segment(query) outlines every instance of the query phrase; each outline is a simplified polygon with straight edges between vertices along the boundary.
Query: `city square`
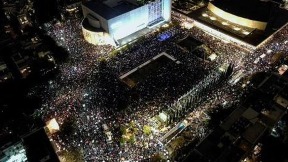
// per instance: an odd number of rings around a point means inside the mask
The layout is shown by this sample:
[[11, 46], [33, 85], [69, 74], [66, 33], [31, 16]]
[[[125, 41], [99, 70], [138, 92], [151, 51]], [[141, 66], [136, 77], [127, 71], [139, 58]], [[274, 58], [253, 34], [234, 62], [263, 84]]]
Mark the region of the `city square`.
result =
[[[153, 1], [115, 0], [91, 1], [73, 3], [60, 13], [61, 18], [46, 22], [38, 26], [43, 38], [50, 39], [44, 41], [51, 43], [50, 50], [52, 54], [43, 58], [48, 60], [47, 69], [38, 70], [42, 78], [34, 81], [25, 94], [26, 98], [38, 99], [39, 107], [35, 108], [29, 117], [36, 121], [40, 119], [45, 124], [42, 128], [61, 162], [136, 161], [191, 161], [190, 156], [196, 147], [201, 150], [202, 142], [208, 141], [211, 134], [221, 132], [224, 137], [229, 136], [231, 141], [240, 139], [240, 135], [235, 139], [238, 134], [233, 136], [233, 131], [241, 133], [240, 128], [258, 124], [259, 132], [263, 131], [260, 121], [254, 122], [254, 115], [258, 113], [248, 106], [247, 114], [242, 115], [229, 129], [225, 130], [223, 125], [229, 119], [228, 115], [238, 111], [251, 95], [247, 93], [261, 87], [275, 74], [284, 75], [287, 71], [287, 67], [284, 63], [288, 53], [288, 21], [274, 28], [269, 25], [267, 16], [259, 21], [243, 18], [227, 11], [221, 10], [222, 4], [217, 0], [211, 2], [158, 0]], [[286, 101], [283, 96], [279, 95], [288, 86], [284, 83], [282, 89], [272, 88], [266, 91], [274, 95], [273, 100], [284, 107], [285, 111], [279, 110], [279, 114], [286, 112]], [[29, 75], [36, 68], [22, 67], [16, 64], [22, 79]], [[261, 82], [251, 81], [259, 76], [263, 77], [262, 73], [272, 73]], [[280, 128], [280, 122], [273, 125], [272, 134], [279, 136], [274, 126]], [[257, 151], [263, 144], [253, 143], [250, 147]], [[11, 134], [12, 130], [7, 125], [3, 134]], [[247, 149], [242, 142], [243, 149], [239, 152], [250, 151], [246, 140]], [[254, 105], [262, 114], [262, 109], [258, 108], [263, 102]], [[243, 119], [245, 115], [252, 118], [247, 121]], [[38, 37], [34, 36], [32, 41], [37, 42]], [[217, 145], [220, 149], [225, 141]], [[218, 115], [219, 121], [213, 119]], [[272, 115], [263, 110], [264, 114]], [[41, 62], [36, 65], [42, 67]], [[282, 84], [281, 79], [276, 80]], [[264, 10], [266, 6], [258, 10]], [[5, 74], [4, 80], [8, 80]], [[20, 142], [19, 147], [23, 149]]]
[[[80, 28], [79, 20], [74, 20], [66, 23], [58, 23], [53, 25], [49, 25], [46, 30], [56, 41], [60, 45], [66, 47], [70, 54], [69, 61], [60, 66], [60, 75], [54, 80], [48, 81], [46, 85], [40, 85], [32, 91], [30, 95], [38, 94], [37, 90], [40, 88], [43, 90], [41, 95], [45, 102], [40, 110], [34, 114], [41, 115], [46, 121], [54, 118], [61, 124], [68, 116], [73, 116], [76, 120], [77, 125], [75, 133], [64, 141], [56, 135], [52, 137], [56, 144], [59, 150], [64, 150], [70, 147], [77, 147], [83, 150], [85, 160], [117, 161], [122, 160], [140, 161], [147, 158], [160, 151], [166, 152], [165, 148], [159, 141], [160, 137], [164, 135], [167, 131], [154, 132], [149, 136], [143, 134], [142, 130], [144, 125], [149, 125], [149, 119], [156, 115], [162, 110], [171, 105], [192, 88], [196, 89], [200, 81], [207, 77], [214, 77], [208, 75], [214, 70], [224, 63], [234, 63], [234, 71], [243, 70], [245, 75], [251, 74], [261, 70], [270, 70], [269, 59], [269, 54], [256, 65], [252, 62], [263, 53], [267, 53], [268, 50], [287, 51], [285, 47], [287, 43], [285, 36], [287, 33], [287, 26], [277, 33], [275, 39], [264, 47], [252, 52], [236, 46], [230, 43], [224, 42], [207, 34], [195, 27], [188, 30], [180, 26], [170, 27], [162, 32], [170, 33], [171, 37], [162, 42], [157, 39], [162, 33], [157, 32], [148, 34], [140, 41], [136, 43], [131, 43], [129, 49], [122, 50], [116, 55], [109, 55], [114, 50], [118, 50], [110, 46], [93, 46], [83, 40], [80, 32]], [[137, 99], [129, 99], [128, 106], [124, 110], [118, 111], [119, 102], [125, 102], [122, 100], [128, 100], [127, 95], [131, 97], [126, 87], [120, 84], [117, 77], [163, 51], [169, 53], [187, 67], [188, 72], [183, 71], [179, 71], [178, 78], [181, 82], [190, 81], [190, 85], [185, 84], [175, 85], [175, 83], [162, 87], [163, 82], [153, 80], [158, 79], [163, 81], [167, 79], [160, 76], [145, 80], [144, 87], [138, 86], [136, 90]], [[237, 98], [241, 92], [227, 84], [223, 84], [218, 88], [208, 93], [203, 96], [203, 101], [191, 114], [190, 121], [199, 120], [194, 114], [203, 112], [202, 113], [220, 103], [229, 102], [227, 103], [237, 102]], [[213, 62], [206, 62], [177, 47], [176, 41], [188, 35], [202, 42], [212, 49], [218, 54], [218, 58]], [[135, 122], [137, 129], [135, 142], [131, 143], [125, 143], [125, 146], [119, 146], [120, 137], [114, 134], [119, 134], [119, 127], [131, 122]], [[106, 143], [101, 126], [105, 122], [113, 132], [113, 141], [111, 144]], [[106, 85], [99, 85], [102, 78], [95, 79], [102, 73], [109, 74], [109, 80], [104, 81]], [[203, 128], [203, 132], [197, 132], [200, 130], [193, 130], [196, 136], [204, 137], [206, 131], [200, 119], [199, 123]], [[105, 68], [101, 69], [101, 62], [105, 62]], [[167, 127], [171, 127], [177, 123], [173, 123]], [[145, 90], [152, 87], [153, 91]], [[193, 74], [196, 76], [188, 76], [188, 74]], [[160, 89], [156, 88], [158, 83]], [[143, 147], [147, 143], [147, 148]]]

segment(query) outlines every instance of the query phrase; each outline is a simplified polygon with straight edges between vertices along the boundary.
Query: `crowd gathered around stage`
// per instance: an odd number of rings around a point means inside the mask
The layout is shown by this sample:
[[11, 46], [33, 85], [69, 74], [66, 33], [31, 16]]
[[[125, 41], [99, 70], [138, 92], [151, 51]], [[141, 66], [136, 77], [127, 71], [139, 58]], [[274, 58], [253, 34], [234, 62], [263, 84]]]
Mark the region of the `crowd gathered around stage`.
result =
[[[52, 136], [59, 150], [66, 150], [72, 147], [77, 147], [83, 151], [85, 161], [119, 161], [123, 160], [138, 161], [149, 158], [156, 152], [166, 150], [157, 140], [166, 132], [158, 132], [149, 137], [143, 134], [143, 125], [149, 125], [149, 119], [176, 102], [178, 98], [199, 85], [204, 78], [213, 80], [210, 74], [224, 63], [230, 63], [234, 65], [234, 71], [243, 70], [246, 75], [259, 71], [270, 71], [269, 59], [273, 55], [268, 50], [287, 52], [288, 26], [283, 29], [264, 46], [253, 52], [215, 38], [195, 27], [188, 30], [177, 26], [168, 28], [161, 33], [155, 32], [147, 35], [137, 43], [131, 44], [127, 50], [122, 50], [115, 56], [108, 55], [116, 48], [109, 45], [103, 46], [97, 46], [87, 43], [82, 36], [80, 20], [73, 20], [65, 23], [47, 24], [45, 30], [57, 43], [69, 51], [69, 57], [59, 68], [60, 74], [53, 79], [32, 89], [28, 95], [39, 95], [43, 101], [42, 107], [34, 113], [41, 116], [46, 121], [55, 118], [61, 124], [69, 117], [76, 118], [76, 132], [67, 138], [62, 138], [56, 134]], [[158, 69], [152, 74], [146, 77], [133, 88], [131, 88], [120, 81], [119, 77], [123, 74], [145, 62], [163, 51], [175, 58], [181, 64], [173, 63]], [[218, 88], [204, 94], [199, 107], [193, 112], [208, 110], [219, 104], [235, 102], [239, 101], [239, 92], [228, 84], [224, 84]], [[189, 35], [202, 42], [216, 53], [218, 57], [215, 61], [204, 61], [179, 47], [177, 41], [184, 38]], [[124, 146], [119, 145], [120, 134], [118, 128], [132, 121], [135, 122], [139, 130], [136, 134], [135, 144], [127, 142]], [[107, 124], [113, 135], [112, 143], [107, 143], [101, 125]], [[264, 53], [268, 55], [256, 64], [253, 61]], [[170, 36], [165, 40], [158, 40], [163, 32]], [[203, 139], [205, 131], [201, 129], [199, 136]]]

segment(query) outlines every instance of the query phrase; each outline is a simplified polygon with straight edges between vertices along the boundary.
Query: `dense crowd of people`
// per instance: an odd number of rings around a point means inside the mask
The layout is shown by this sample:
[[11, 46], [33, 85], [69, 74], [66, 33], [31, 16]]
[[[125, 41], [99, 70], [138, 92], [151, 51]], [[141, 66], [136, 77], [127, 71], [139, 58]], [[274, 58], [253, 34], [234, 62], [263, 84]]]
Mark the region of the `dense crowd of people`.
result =
[[[247, 51], [242, 48], [215, 38], [195, 27], [189, 30], [184, 29], [178, 26], [171, 27], [160, 33], [156, 32], [146, 35], [143, 40], [133, 44], [126, 50], [106, 60], [104, 69], [100, 58], [107, 57], [114, 47], [110, 46], [95, 46], [88, 43], [83, 39], [80, 20], [72, 20], [65, 23], [47, 24], [44, 30], [60, 45], [67, 49], [70, 55], [67, 61], [60, 65], [60, 73], [56, 78], [34, 88], [30, 91], [28, 95], [40, 95], [43, 101], [42, 107], [34, 113], [41, 116], [46, 121], [55, 118], [61, 124], [69, 117], [73, 116], [76, 120], [76, 132], [67, 138], [62, 138], [56, 134], [52, 136], [60, 150], [66, 150], [71, 147], [76, 147], [83, 150], [85, 161], [118, 161], [125, 160], [138, 161], [149, 158], [158, 151], [164, 149], [158, 140], [165, 132], [153, 134], [154, 138], [145, 136], [142, 131], [144, 125], [149, 124], [149, 119], [176, 101], [180, 97], [192, 89], [197, 89], [205, 78], [214, 70], [224, 63], [233, 63], [236, 70], [243, 69], [246, 75], [259, 71], [265, 71], [271, 69], [268, 59], [272, 54], [264, 58], [257, 64], [253, 63], [256, 58], [270, 50], [287, 52], [287, 36], [288, 26], [284, 28], [264, 46], [254, 52]], [[145, 62], [161, 52], [165, 52], [178, 60], [180, 64], [173, 63], [155, 70], [153, 74], [146, 77], [132, 89], [125, 85], [119, 80], [119, 76]], [[228, 84], [224, 85], [204, 95], [205, 101], [196, 108], [194, 113], [215, 107], [218, 104], [237, 102], [240, 93]], [[218, 57], [214, 62], [206, 62], [194, 56], [191, 52], [182, 50], [177, 43], [179, 39], [185, 38], [188, 34], [202, 42], [217, 53]], [[128, 143], [124, 146], [119, 146], [119, 127], [131, 121], [135, 122], [139, 130], [136, 134], [136, 143]], [[105, 136], [100, 126], [104, 123], [109, 126], [113, 135], [113, 142], [109, 144], [105, 141]], [[117, 107], [126, 101], [125, 109], [120, 111]], [[158, 38], [164, 33], [170, 37], [164, 40]], [[202, 138], [205, 132], [202, 128], [197, 134]], [[197, 119], [193, 118], [190, 122]], [[144, 147], [145, 143], [149, 145]]]

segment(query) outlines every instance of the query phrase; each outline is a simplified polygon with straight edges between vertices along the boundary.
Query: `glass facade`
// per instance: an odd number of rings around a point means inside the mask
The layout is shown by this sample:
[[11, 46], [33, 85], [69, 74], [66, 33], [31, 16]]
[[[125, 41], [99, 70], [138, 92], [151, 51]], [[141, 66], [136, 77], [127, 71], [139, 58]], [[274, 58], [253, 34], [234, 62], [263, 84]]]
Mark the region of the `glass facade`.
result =
[[148, 9], [146, 5], [141, 7], [140, 7], [131, 11], [118, 16], [112, 19], [108, 20], [109, 32], [109, 34], [115, 38], [116, 39], [120, 39], [125, 37], [146, 27], [147, 26], [148, 18]]
[[149, 14], [148, 12], [149, 16], [149, 25], [159, 21], [160, 20], [161, 22], [161, 18], [163, 21], [162, 10], [163, 10], [162, 7], [162, 0], [156, 0], [156, 1], [149, 3], [148, 6]]
[[171, 15], [171, 0], [156, 0], [138, 8], [113, 18], [109, 20], [108, 21], [109, 34], [115, 39], [118, 40], [136, 32], [150, 25], [156, 24], [161, 21], [165, 20], [166, 21], [170, 21]]

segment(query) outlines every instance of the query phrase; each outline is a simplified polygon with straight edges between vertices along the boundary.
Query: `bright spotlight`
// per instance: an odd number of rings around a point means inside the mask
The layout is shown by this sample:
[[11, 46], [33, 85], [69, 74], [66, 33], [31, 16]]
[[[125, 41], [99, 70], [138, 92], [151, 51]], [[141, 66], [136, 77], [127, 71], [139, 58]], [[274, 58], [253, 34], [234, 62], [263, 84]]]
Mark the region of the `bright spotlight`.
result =
[[60, 130], [59, 124], [57, 122], [55, 118], [51, 119], [50, 121], [46, 122], [46, 126], [51, 134], [52, 134]]

